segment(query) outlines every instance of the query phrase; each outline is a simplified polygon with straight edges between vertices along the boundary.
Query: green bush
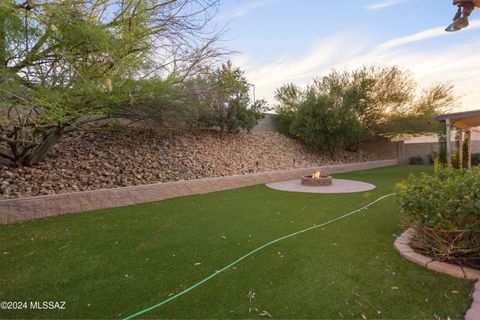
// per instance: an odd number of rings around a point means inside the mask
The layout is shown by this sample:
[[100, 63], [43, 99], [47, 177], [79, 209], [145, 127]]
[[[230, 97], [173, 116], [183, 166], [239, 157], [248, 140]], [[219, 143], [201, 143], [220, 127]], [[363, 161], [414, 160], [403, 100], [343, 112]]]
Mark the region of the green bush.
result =
[[296, 113], [304, 95], [301, 88], [293, 84], [287, 84], [277, 89], [275, 93], [275, 99], [277, 103], [274, 108], [278, 116], [275, 119], [279, 132], [280, 132], [286, 135], [290, 135], [290, 128], [293, 121], [295, 119]]
[[357, 151], [361, 142], [376, 136], [391, 137], [401, 134], [413, 134], [437, 132], [444, 128], [439, 122], [433, 120], [437, 114], [441, 113], [454, 102], [453, 89], [449, 84], [437, 84], [417, 95], [417, 86], [409, 73], [395, 66], [387, 67], [365, 66], [354, 70], [341, 72], [334, 70], [325, 76], [314, 79], [313, 83], [305, 88], [301, 88], [293, 84], [288, 84], [278, 88], [275, 94], [276, 103], [274, 109], [278, 115], [277, 122], [280, 132], [290, 135], [302, 141], [312, 150], [327, 149], [332, 153], [338, 148], [343, 148], [349, 151]]
[[460, 169], [459, 162], [460, 164], [459, 157], [459, 153], [457, 152], [453, 152], [451, 156], [451, 164], [454, 169]]
[[438, 160], [440, 164], [446, 165], [447, 163], [447, 140], [446, 135], [447, 134], [443, 133], [439, 135], [439, 148]]
[[442, 168], [436, 168], [434, 175], [423, 174], [419, 177], [410, 176], [405, 186], [399, 195], [399, 202], [404, 220], [407, 225], [416, 228], [417, 236], [413, 242], [413, 246], [438, 260], [474, 267], [480, 267], [480, 170], [465, 171]]
[[327, 97], [320, 97], [317, 99], [310, 95], [305, 102], [301, 104], [293, 121], [290, 127], [290, 133], [305, 143], [310, 150], [317, 151], [324, 146], [328, 148], [331, 154], [334, 152], [335, 147], [339, 142], [339, 137], [340, 129], [336, 120], [336, 116], [333, 111], [334, 110], [329, 109], [330, 102]]
[[434, 151], [432, 152], [428, 155], [428, 163], [429, 165], [433, 165], [436, 161], [440, 162], [439, 159], [439, 152]]
[[367, 136], [369, 136], [367, 131], [363, 128], [349, 108], [342, 106], [336, 106], [330, 97], [318, 94], [319, 93], [311, 89], [307, 94], [304, 102], [300, 104], [296, 114], [290, 126], [290, 134], [296, 137], [305, 143], [310, 150], [317, 151], [325, 147], [333, 158], [336, 150], [341, 147], [351, 151], [356, 151], [361, 141]]
[[202, 128], [216, 128], [223, 132], [237, 133], [243, 130], [250, 131], [263, 117], [263, 112], [268, 110], [265, 100], [252, 101], [250, 96], [251, 86], [245, 77], [244, 72], [240, 68], [234, 67], [230, 61], [214, 70], [206, 68], [202, 74], [185, 82], [182, 87], [187, 97], [186, 103], [192, 106], [198, 115], [195, 125]]
[[[453, 168], [458, 169], [460, 169], [460, 137], [458, 131], [457, 134], [455, 138], [456, 147], [456, 151], [452, 152], [451, 163]], [[462, 166], [463, 168], [467, 168], [468, 164], [468, 152], [469, 140], [468, 135], [464, 140], [462, 148]]]
[[264, 100], [259, 100], [249, 106], [239, 99], [232, 99], [229, 103], [226, 125], [227, 131], [231, 133], [238, 133], [242, 130], [249, 131], [255, 127], [258, 123], [264, 116], [262, 112], [265, 104]]
[[477, 166], [480, 165], [480, 153], [475, 153], [473, 154], [472, 155], [472, 164], [473, 166]]
[[[439, 163], [446, 166], [447, 160], [447, 141], [446, 134], [444, 133], [439, 135], [439, 140], [440, 148], [438, 158]], [[468, 147], [469, 145], [468, 136], [464, 141], [463, 150], [463, 166], [465, 169], [468, 165]], [[459, 157], [458, 151], [454, 151], [456, 152], [452, 152], [452, 156], [451, 161], [453, 167], [457, 169], [459, 168]], [[472, 156], [472, 166], [476, 166], [480, 165], [480, 153], [473, 153]], [[457, 149], [458, 150], [459, 140], [457, 135], [456, 139]]]

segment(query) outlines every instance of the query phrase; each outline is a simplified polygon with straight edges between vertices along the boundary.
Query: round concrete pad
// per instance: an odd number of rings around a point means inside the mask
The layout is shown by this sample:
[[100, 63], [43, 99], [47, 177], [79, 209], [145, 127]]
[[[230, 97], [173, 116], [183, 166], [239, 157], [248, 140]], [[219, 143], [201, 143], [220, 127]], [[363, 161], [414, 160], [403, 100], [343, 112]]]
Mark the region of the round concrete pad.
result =
[[270, 188], [283, 191], [295, 192], [312, 193], [349, 193], [362, 192], [372, 190], [376, 188], [376, 186], [368, 183], [357, 181], [351, 180], [337, 179], [333, 179], [333, 182], [331, 186], [321, 186], [315, 187], [305, 186], [301, 184], [301, 179], [296, 179], [294, 180], [265, 184]]

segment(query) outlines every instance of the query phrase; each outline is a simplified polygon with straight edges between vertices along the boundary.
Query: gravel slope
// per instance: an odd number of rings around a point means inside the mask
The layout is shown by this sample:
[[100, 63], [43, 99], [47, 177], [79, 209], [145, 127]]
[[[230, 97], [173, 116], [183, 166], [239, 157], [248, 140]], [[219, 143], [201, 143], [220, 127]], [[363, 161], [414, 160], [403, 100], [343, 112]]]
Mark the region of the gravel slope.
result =
[[325, 153], [311, 153], [301, 143], [275, 132], [255, 132], [248, 134], [232, 135], [228, 134], [221, 138], [218, 132], [206, 130], [166, 133], [145, 129], [131, 129], [121, 132], [90, 132], [67, 136], [56, 146], [47, 160], [32, 168], [12, 168], [0, 167], [0, 198], [11, 198], [136, 185], [173, 181], [281, 170], [337, 163], [357, 162], [380, 159], [374, 155], [363, 153], [338, 152], [336, 159], [332, 159]]

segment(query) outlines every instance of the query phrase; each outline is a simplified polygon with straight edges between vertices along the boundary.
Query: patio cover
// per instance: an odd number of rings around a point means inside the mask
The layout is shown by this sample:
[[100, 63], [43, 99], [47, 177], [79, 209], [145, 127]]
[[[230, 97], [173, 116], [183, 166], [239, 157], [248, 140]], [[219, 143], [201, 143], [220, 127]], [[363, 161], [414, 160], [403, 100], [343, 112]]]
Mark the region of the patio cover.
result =
[[452, 153], [451, 140], [451, 131], [452, 127], [457, 128], [460, 135], [459, 153], [459, 157], [460, 167], [462, 167], [463, 159], [463, 142], [464, 132], [468, 133], [470, 138], [468, 148], [468, 168], [471, 169], [471, 159], [472, 149], [471, 145], [472, 141], [472, 128], [479, 127], [480, 125], [480, 110], [474, 110], [472, 111], [468, 111], [441, 115], [436, 118], [438, 121], [445, 122], [447, 129], [446, 133], [447, 137], [447, 162], [448, 166], [451, 166], [451, 157]]
[[473, 2], [473, 3], [476, 7], [480, 7], [480, 0], [453, 0], [453, 5], [458, 5], [462, 3], [463, 2]]

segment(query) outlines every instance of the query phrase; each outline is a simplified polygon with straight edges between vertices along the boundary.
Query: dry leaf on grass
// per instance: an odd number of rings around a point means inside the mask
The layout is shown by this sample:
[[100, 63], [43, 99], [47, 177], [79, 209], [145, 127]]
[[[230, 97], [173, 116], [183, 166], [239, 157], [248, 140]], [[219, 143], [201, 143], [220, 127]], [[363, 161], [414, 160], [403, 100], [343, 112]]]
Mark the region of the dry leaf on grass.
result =
[[259, 315], [263, 317], [267, 316], [268, 317], [272, 318], [272, 315], [268, 312], [264, 310], [265, 311], [262, 311]]

